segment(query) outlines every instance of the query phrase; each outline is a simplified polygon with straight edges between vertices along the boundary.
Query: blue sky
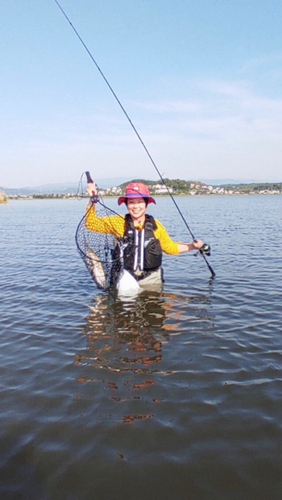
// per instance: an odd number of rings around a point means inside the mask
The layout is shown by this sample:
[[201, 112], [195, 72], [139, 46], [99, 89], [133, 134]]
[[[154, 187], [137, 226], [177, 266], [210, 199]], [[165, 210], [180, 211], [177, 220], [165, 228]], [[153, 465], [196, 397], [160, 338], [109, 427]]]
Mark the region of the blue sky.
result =
[[[58, 0], [112, 86], [144, 141], [161, 173], [166, 177], [190, 180], [209, 179], [281, 180], [281, 0]], [[1, 134], [0, 171], [0, 187], [19, 187], [78, 180], [83, 171], [90, 170], [95, 179], [117, 177], [158, 179], [156, 173], [127, 120], [83, 47], [53, 0], [0, 0], [1, 34], [0, 124]]]

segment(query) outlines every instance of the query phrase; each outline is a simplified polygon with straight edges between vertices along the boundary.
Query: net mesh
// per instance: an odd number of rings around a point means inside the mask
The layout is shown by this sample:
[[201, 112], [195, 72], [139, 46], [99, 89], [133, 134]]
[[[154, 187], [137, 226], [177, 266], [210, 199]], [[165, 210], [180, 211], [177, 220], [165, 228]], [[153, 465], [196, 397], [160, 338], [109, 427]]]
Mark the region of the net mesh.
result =
[[78, 251], [93, 279], [99, 288], [103, 289], [107, 289], [115, 285], [123, 268], [123, 247], [124, 217], [116, 213], [104, 205], [101, 199], [96, 196], [92, 198], [92, 207], [89, 208], [77, 227], [75, 239]]

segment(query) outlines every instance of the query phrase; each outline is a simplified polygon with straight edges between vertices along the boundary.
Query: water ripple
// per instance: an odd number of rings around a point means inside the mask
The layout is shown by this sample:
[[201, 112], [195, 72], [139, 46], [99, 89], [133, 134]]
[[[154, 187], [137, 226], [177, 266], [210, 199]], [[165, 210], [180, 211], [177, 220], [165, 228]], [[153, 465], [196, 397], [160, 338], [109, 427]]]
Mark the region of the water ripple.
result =
[[[123, 302], [113, 294], [97, 292], [75, 250], [73, 242], [74, 231], [82, 211], [81, 204], [69, 201], [12, 202], [3, 208], [3, 237], [0, 242], [2, 270], [0, 281], [1, 302], [0, 425], [1, 452], [0, 485], [1, 498], [8, 500], [61, 500], [86, 500], [90, 498], [136, 500], [174, 499], [229, 500], [279, 500], [282, 491], [280, 467], [281, 413], [281, 257], [267, 242], [277, 240], [279, 198], [265, 197], [258, 202], [252, 197], [215, 198], [206, 199], [180, 199], [181, 206], [197, 221], [200, 206], [207, 205], [207, 219], [200, 224], [203, 234], [216, 234], [211, 261], [217, 272], [215, 280], [210, 281], [203, 261], [190, 255], [164, 259], [166, 283], [162, 293], [145, 292], [134, 301]], [[177, 216], [166, 212], [164, 200], [160, 201], [168, 230], [183, 239]]]

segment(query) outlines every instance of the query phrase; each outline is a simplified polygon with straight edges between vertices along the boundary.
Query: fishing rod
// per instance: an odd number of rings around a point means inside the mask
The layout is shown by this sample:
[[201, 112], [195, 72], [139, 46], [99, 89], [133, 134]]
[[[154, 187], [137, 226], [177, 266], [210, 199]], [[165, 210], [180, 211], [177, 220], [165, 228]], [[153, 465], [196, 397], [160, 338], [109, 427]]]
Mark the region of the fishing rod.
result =
[[[109, 82], [104, 74], [90, 51], [69, 18], [64, 10], [61, 6], [58, 0], [54, 0], [58, 7], [78, 38], [94, 64], [114, 97], [131, 126], [141, 144], [155, 169], [175, 206], [180, 216], [192, 238], [195, 240], [195, 237], [191, 230], [178, 205], [175, 199], [166, 184], [157, 166], [145, 144], [139, 133], [128, 114]], [[210, 272], [212, 277], [214, 277], [215, 273], [207, 260], [205, 256], [210, 254], [210, 249], [209, 245], [205, 244], [199, 251], [203, 258]]]

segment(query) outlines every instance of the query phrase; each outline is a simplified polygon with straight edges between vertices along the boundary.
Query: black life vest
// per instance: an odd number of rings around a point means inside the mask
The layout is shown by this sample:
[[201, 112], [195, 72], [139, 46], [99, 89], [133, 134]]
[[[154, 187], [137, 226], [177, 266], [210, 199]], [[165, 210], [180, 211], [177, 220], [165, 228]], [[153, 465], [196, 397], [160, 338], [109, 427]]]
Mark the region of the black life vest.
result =
[[157, 227], [155, 220], [152, 216], [145, 214], [145, 223], [142, 230], [135, 229], [133, 222], [129, 214], [125, 214], [125, 219], [124, 243], [128, 243], [127, 244], [124, 250], [124, 268], [129, 271], [134, 272], [138, 269], [141, 271], [149, 272], [158, 269], [162, 263], [162, 249], [159, 240], [155, 237], [154, 232]]

